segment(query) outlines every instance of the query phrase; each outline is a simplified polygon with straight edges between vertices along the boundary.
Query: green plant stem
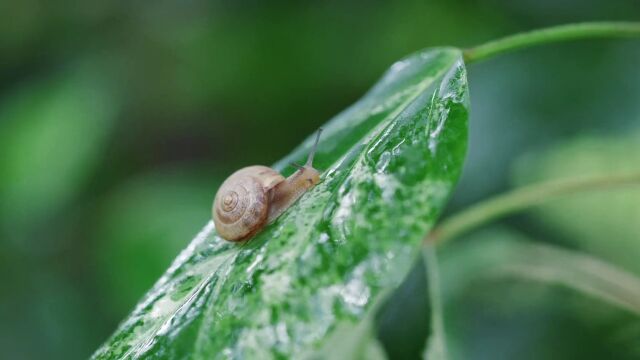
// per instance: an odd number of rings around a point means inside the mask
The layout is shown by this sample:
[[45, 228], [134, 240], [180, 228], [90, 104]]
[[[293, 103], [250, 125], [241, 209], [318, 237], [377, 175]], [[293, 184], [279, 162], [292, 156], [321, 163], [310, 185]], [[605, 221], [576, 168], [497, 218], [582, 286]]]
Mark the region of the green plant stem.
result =
[[463, 52], [464, 59], [467, 64], [487, 59], [497, 55], [532, 46], [557, 42], [589, 38], [628, 37], [640, 37], [640, 23], [634, 22], [587, 22], [581, 23], [556, 26], [522, 33], [509, 36], [496, 40], [468, 49]]
[[495, 197], [475, 205], [445, 220], [439, 225], [435, 227], [425, 239], [425, 243], [435, 243], [440, 244], [457, 237], [473, 229], [503, 217], [550, 201], [562, 196], [590, 191], [603, 190], [629, 185], [640, 185], [640, 172], [632, 173], [571, 179], [526, 186]]

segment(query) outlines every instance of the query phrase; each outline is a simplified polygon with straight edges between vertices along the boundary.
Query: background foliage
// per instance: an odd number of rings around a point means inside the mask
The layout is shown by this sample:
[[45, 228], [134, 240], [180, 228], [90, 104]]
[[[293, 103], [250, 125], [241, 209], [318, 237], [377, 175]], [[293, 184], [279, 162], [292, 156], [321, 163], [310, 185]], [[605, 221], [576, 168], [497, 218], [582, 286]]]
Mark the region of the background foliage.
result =
[[[77, 4], [31, 0], [4, 4], [0, 16], [0, 278], [0, 345], [6, 358], [85, 358], [94, 351], [208, 219], [210, 203], [218, 184], [234, 169], [252, 163], [270, 164], [284, 155], [331, 116], [355, 101], [394, 60], [423, 47], [442, 45], [471, 45], [512, 32], [559, 23], [604, 19], [638, 20], [640, 7], [636, 1], [420, 1], [390, 2], [332, 1], [318, 4], [203, 1], [125, 2], [94, 1]], [[636, 42], [607, 40], [555, 45], [511, 55], [468, 68], [472, 103], [469, 155], [463, 177], [450, 207], [450, 212], [514, 185], [575, 174], [638, 166], [640, 73], [637, 69], [640, 47]], [[630, 316], [564, 290], [510, 282], [468, 284], [461, 296], [449, 302], [448, 339], [453, 355], [473, 353], [475, 358], [605, 357], [614, 353], [620, 358], [637, 356], [639, 350], [630, 345], [639, 333]], [[488, 229], [491, 238], [528, 238], [585, 250], [640, 275], [633, 254], [639, 254], [637, 190], [619, 195], [594, 194], [592, 198], [572, 199], [505, 221], [500, 229]], [[404, 317], [420, 320], [422, 303], [418, 300], [403, 307], [383, 329], [393, 334]], [[395, 341], [395, 355], [415, 354], [421, 331], [402, 328], [411, 336]], [[422, 294], [419, 274], [404, 284], [410, 294]], [[443, 266], [465, 261], [444, 255]]]

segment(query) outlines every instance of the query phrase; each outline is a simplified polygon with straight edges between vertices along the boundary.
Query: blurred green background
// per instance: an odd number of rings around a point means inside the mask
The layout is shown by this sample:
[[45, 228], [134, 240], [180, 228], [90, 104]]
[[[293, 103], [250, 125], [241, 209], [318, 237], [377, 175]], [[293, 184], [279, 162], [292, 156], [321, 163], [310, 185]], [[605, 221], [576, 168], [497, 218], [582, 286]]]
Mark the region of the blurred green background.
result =
[[[232, 170], [249, 164], [272, 164], [328, 119], [359, 98], [392, 62], [420, 48], [445, 45], [468, 46], [519, 31], [562, 23], [592, 20], [640, 20], [640, 2], [633, 0], [353, 1], [296, 2], [292, 1], [56, 1], [26, 0], [0, 3], [0, 353], [7, 359], [86, 359], [111, 332], [210, 217], [210, 204], [217, 187]], [[465, 173], [448, 212], [517, 185], [558, 177], [636, 168], [640, 162], [640, 42], [625, 40], [599, 40], [547, 46], [472, 65], [469, 70], [472, 105], [470, 147]], [[568, 292], [531, 285], [494, 283], [467, 285], [464, 294], [446, 306], [454, 306], [447, 324], [453, 354], [466, 358], [487, 359], [640, 357], [640, 324], [627, 314], [604, 307], [601, 312], [585, 311], [603, 305]], [[493, 238], [529, 238], [583, 250], [640, 275], [640, 192], [630, 191], [564, 201], [509, 220], [481, 236]], [[419, 327], [421, 301], [406, 306], [384, 327], [397, 335], [395, 358], [411, 356], [422, 332], [397, 321], [407, 315]], [[418, 279], [408, 286], [409, 298], [422, 295]]]

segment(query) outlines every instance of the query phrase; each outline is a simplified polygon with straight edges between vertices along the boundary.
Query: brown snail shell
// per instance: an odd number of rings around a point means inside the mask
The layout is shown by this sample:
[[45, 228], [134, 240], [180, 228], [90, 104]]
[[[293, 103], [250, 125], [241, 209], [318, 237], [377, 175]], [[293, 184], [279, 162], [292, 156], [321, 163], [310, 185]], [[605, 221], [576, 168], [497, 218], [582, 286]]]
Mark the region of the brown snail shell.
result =
[[213, 218], [219, 235], [230, 241], [237, 241], [249, 237], [263, 227], [268, 217], [270, 190], [279, 183], [285, 180], [283, 176], [274, 170], [265, 166], [250, 166], [237, 171], [226, 180], [219, 189], [215, 198], [213, 209]]
[[280, 173], [266, 166], [250, 166], [237, 171], [227, 178], [218, 191], [215, 197], [212, 211], [213, 219], [218, 235], [229, 241], [239, 241], [249, 238], [276, 219], [302, 196], [309, 189], [315, 186], [320, 180], [320, 172], [313, 168], [312, 164], [321, 132], [321, 129], [317, 134], [316, 141], [304, 166], [297, 164], [298, 170], [286, 179]]

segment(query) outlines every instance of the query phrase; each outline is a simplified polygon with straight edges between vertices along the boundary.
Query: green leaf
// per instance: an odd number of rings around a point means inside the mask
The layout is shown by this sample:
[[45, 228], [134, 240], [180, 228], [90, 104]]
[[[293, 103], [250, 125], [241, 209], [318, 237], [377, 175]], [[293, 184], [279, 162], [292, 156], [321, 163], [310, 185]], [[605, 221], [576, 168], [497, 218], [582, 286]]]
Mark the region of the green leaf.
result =
[[612, 265], [587, 254], [583, 254], [577, 251], [567, 250], [555, 246], [533, 243], [519, 243], [512, 247], [509, 260], [498, 264], [492, 272], [492, 276], [507, 276], [565, 286], [592, 297], [597, 298], [613, 306], [620, 307], [640, 316], [640, 278]]
[[[519, 358], [523, 354], [534, 354], [524, 358], [579, 358], [591, 353], [606, 354], [612, 358], [637, 358], [640, 312], [640, 278], [612, 264], [585, 253], [538, 242], [524, 234], [505, 227], [495, 226], [475, 233], [441, 248], [438, 253], [449, 350], [452, 358], [493, 358], [497, 349], [508, 358]], [[486, 347], [487, 342], [491, 342], [494, 346]], [[576, 348], [576, 342], [585, 345]]]
[[[93, 355], [97, 359], [134, 358], [220, 358], [224, 357], [267, 358], [317, 357], [317, 353], [338, 330], [355, 326], [372, 313], [376, 302], [400, 283], [419, 254], [421, 241], [442, 210], [459, 176], [466, 151], [468, 107], [468, 92], [465, 70], [459, 49], [441, 48], [419, 52], [395, 64], [361, 100], [326, 124], [314, 165], [324, 170], [321, 183], [311, 190], [275, 222], [245, 244], [228, 243], [217, 237], [210, 222], [182, 253], [106, 344]], [[274, 166], [282, 171], [291, 162], [305, 159], [312, 141], [311, 137], [300, 147]]]
[[427, 285], [429, 296], [429, 302], [431, 305], [431, 322], [432, 334], [428, 337], [423, 354], [423, 359], [428, 360], [445, 360], [448, 358], [446, 344], [446, 336], [444, 326], [444, 316], [442, 302], [442, 295], [440, 287], [440, 272], [437, 256], [437, 252], [436, 247], [430, 244], [423, 247], [423, 257], [427, 271]]
[[[533, 218], [538, 222], [540, 227], [546, 228], [587, 251], [605, 260], [614, 262], [635, 273], [640, 275], [640, 260], [638, 262], [640, 225], [638, 218], [640, 211], [640, 189], [636, 185], [609, 191], [599, 191], [561, 199], [539, 207], [532, 211]], [[604, 137], [582, 136], [540, 152], [532, 153], [518, 161], [515, 173], [516, 183], [520, 185], [545, 181], [571, 178], [577, 176], [600, 176], [610, 174], [632, 173], [640, 170], [640, 131], [628, 131], [625, 135]]]
[[562, 285], [588, 296], [596, 298], [612, 306], [627, 310], [640, 316], [640, 278], [614, 265], [601, 260], [596, 257], [578, 251], [565, 249], [552, 245], [533, 242], [516, 233], [503, 230], [492, 230], [475, 235], [471, 243], [452, 248], [445, 267], [442, 271], [447, 273], [446, 281], [448, 282], [447, 300], [469, 281], [480, 278], [510, 277], [515, 279], [536, 281], [549, 285]]
[[308, 358], [315, 359], [334, 359], [373, 360], [383, 360], [388, 358], [382, 345], [376, 337], [375, 324], [375, 315], [379, 310], [378, 304], [373, 304], [370, 312], [357, 323], [341, 323], [322, 344], [322, 347], [317, 350]]
[[81, 66], [77, 69], [68, 70], [46, 82], [30, 84], [0, 105], [0, 183], [0, 197], [4, 200], [0, 204], [1, 221], [16, 232], [29, 228], [56, 215], [60, 208], [68, 203], [87, 180], [95, 166], [97, 158], [105, 146], [119, 107], [118, 99], [111, 91], [110, 83], [101, 73], [101, 67]]
[[376, 315], [377, 335], [389, 359], [416, 359], [423, 358], [431, 360], [440, 359], [446, 359], [447, 354], [445, 340], [438, 263], [435, 249], [430, 245], [425, 245], [422, 252], [422, 256], [418, 258], [411, 270], [402, 283], [385, 302]]

